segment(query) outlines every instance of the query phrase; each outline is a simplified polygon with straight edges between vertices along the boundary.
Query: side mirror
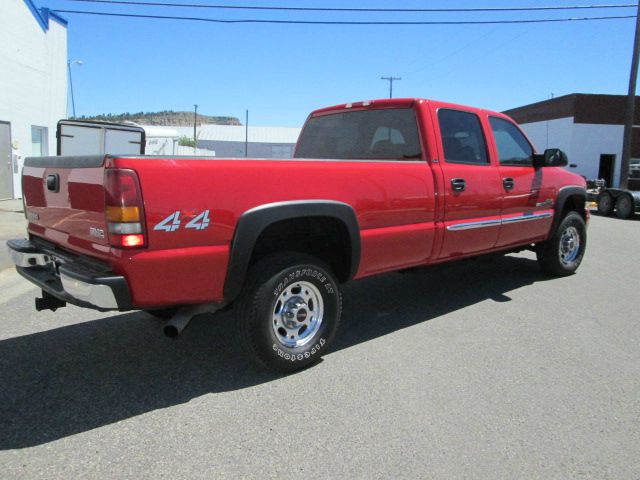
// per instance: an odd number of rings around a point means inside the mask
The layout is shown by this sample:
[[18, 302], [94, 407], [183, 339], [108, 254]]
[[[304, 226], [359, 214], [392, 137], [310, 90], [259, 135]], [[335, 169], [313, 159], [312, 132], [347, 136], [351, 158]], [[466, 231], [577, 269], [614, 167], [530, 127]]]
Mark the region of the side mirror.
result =
[[568, 159], [566, 154], [562, 150], [558, 149], [548, 149], [542, 154], [533, 154], [533, 165], [536, 167], [563, 167], [568, 165]]

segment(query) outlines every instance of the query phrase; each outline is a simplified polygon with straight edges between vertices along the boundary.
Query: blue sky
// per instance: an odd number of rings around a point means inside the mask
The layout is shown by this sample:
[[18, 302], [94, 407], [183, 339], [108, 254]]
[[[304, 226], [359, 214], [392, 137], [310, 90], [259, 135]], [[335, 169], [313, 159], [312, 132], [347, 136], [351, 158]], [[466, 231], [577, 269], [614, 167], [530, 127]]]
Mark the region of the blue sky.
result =
[[[401, 76], [402, 80], [393, 84], [395, 97], [423, 97], [501, 110], [575, 92], [588, 93], [626, 94], [635, 24], [633, 19], [543, 24], [432, 26], [364, 26], [213, 24], [194, 22], [88, 16], [62, 13], [68, 24], [69, 59], [81, 59], [85, 65], [72, 67], [77, 115], [166, 110], [192, 110], [195, 102], [203, 114], [237, 116], [243, 121], [245, 109], [249, 109], [251, 125], [301, 126], [310, 110], [331, 104], [388, 97], [388, 82], [380, 80], [380, 76]], [[367, 13], [259, 12], [86, 4], [64, 0], [33, 0], [41, 8], [224, 18], [311, 19], [323, 20], [454, 20], [574, 17], [635, 14], [635, 8], [587, 11], [452, 14], [434, 13]], [[242, 0], [174, 0], [170, 3], [206, 3], [252, 5], [416, 8], [435, 7], [526, 6], [627, 3], [621, 0], [512, 0], [506, 1], [346, 0]]]

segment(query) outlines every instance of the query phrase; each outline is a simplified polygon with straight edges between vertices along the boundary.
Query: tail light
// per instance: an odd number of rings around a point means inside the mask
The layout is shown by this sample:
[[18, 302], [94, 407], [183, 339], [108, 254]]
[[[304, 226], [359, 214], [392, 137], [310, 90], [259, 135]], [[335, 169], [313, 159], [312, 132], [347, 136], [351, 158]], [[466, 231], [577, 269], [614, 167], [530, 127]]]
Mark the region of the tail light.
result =
[[105, 169], [105, 210], [107, 226], [111, 245], [118, 248], [138, 248], [146, 246], [146, 238], [143, 203], [138, 177], [135, 171], [127, 169]]

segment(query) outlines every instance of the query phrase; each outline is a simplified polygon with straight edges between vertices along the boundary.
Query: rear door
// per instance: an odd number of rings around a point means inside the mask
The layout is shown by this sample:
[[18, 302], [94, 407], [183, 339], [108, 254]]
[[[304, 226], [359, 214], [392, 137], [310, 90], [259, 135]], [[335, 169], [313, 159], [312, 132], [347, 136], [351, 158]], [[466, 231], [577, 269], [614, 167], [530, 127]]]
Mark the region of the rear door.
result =
[[553, 193], [543, 185], [544, 168], [534, 168], [532, 162], [533, 148], [527, 139], [515, 124], [505, 118], [489, 115], [489, 122], [493, 135], [492, 146], [499, 163], [498, 169], [501, 177], [503, 195], [502, 212], [502, 226], [497, 245], [501, 247], [526, 243], [545, 237], [551, 226], [553, 214]]
[[437, 109], [435, 122], [436, 134], [439, 138], [439, 164], [443, 175], [444, 213], [444, 223], [445, 227], [443, 243], [439, 258], [446, 258], [467, 255], [491, 249], [497, 244], [500, 228], [500, 213], [502, 184], [497, 168], [492, 164], [481, 120], [476, 112], [447, 107]]

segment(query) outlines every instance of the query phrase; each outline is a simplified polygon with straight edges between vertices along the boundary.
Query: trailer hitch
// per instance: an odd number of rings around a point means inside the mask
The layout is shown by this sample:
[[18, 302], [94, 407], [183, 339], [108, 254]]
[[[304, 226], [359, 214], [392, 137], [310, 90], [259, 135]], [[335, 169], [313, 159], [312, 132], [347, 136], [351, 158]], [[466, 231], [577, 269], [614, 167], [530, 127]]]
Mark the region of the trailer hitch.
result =
[[66, 307], [66, 301], [61, 300], [54, 296], [43, 290], [42, 293], [42, 298], [35, 298], [35, 309], [38, 311], [46, 310], [50, 310], [55, 312], [58, 308]]

